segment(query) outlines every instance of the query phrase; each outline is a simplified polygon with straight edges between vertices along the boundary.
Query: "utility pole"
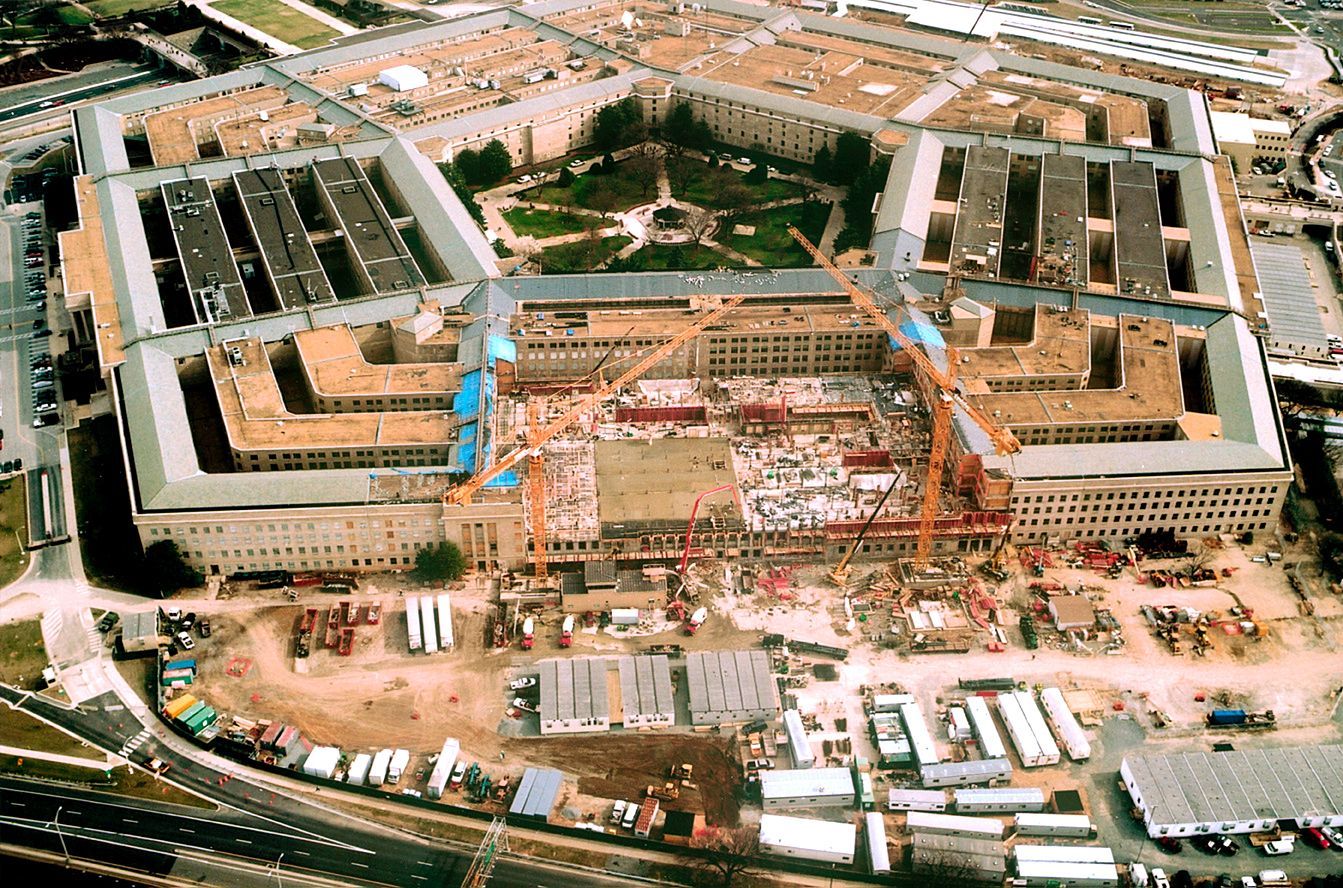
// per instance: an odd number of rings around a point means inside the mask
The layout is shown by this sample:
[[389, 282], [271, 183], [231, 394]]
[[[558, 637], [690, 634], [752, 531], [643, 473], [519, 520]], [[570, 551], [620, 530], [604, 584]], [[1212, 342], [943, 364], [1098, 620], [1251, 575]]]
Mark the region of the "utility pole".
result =
[[65, 858], [65, 866], [69, 869], [71, 862], [69, 852], [63, 835], [60, 830], [59, 817], [63, 810], [63, 806], [58, 806], [53, 819], [53, 823], [62, 847], [63, 854]]
[[503, 817], [495, 817], [487, 830], [472, 862], [467, 874], [462, 883], [462, 888], [483, 888], [489, 883], [491, 875], [499, 854], [508, 853], [507, 824]]
[[267, 880], [268, 882], [273, 871], [277, 884], [278, 888], [282, 888], [282, 881], [280, 875], [280, 868], [284, 856], [284, 852], [281, 852], [274, 865], [267, 868]]

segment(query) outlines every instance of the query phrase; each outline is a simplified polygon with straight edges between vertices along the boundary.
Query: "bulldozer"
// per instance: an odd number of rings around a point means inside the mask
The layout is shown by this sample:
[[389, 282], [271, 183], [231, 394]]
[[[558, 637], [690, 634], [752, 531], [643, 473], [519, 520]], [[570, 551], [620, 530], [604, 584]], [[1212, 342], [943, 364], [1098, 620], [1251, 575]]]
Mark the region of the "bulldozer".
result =
[[678, 799], [680, 794], [680, 785], [674, 781], [666, 781], [662, 787], [651, 785], [647, 786], [646, 791], [646, 797], [653, 798], [664, 801], [670, 801]]

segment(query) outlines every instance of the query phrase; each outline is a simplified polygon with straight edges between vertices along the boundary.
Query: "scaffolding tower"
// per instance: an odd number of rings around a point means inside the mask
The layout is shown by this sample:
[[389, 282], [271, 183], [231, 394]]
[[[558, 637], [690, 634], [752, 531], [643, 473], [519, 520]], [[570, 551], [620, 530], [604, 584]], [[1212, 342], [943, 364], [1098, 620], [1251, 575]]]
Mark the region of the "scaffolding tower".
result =
[[494, 867], [499, 855], [508, 852], [507, 824], [504, 818], [495, 816], [485, 834], [462, 884], [462, 888], [482, 888], [488, 884]]

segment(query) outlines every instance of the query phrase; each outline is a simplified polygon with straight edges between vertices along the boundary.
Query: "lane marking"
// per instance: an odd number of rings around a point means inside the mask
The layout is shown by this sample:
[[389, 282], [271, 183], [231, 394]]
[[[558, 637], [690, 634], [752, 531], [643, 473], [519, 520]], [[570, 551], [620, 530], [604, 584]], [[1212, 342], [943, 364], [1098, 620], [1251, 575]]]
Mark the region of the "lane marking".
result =
[[250, 840], [240, 838], [236, 838], [235, 841], [239, 843], [246, 844], [253, 844]]
[[183, 832], [188, 833], [194, 834], [194, 830], [189, 829], [184, 827], [179, 827], [179, 831]]
[[123, 818], [123, 822], [133, 824], [138, 824], [138, 821], [133, 819], [127, 818]]
[[369, 865], [355, 861], [350, 861], [351, 865], [356, 866], [367, 869], [369, 868]]

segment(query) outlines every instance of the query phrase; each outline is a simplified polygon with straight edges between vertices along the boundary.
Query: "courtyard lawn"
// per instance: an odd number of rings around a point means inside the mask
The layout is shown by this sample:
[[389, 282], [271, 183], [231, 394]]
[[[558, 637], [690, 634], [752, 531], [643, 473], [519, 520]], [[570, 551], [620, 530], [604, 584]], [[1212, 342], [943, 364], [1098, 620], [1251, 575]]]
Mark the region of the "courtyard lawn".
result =
[[[719, 243], [756, 260], [768, 267], [805, 267], [812, 264], [811, 258], [786, 230], [789, 224], [795, 225], [812, 243], [817, 243], [823, 234], [832, 205], [824, 202], [808, 202], [765, 210], [739, 214], [724, 224], [715, 238]], [[732, 234], [735, 225], [755, 226], [755, 234], [749, 236]]]
[[634, 266], [642, 270], [656, 271], [665, 270], [703, 270], [738, 266], [731, 258], [705, 245], [681, 245], [663, 246], [650, 244], [644, 247], [631, 256]]
[[100, 18], [115, 18], [134, 11], [144, 11], [172, 5], [171, 0], [89, 0], [82, 4]]
[[608, 238], [587, 238], [574, 242], [557, 245], [542, 251], [542, 274], [580, 273], [590, 271], [603, 264], [631, 242], [631, 238], [622, 235]]
[[324, 45], [340, 34], [315, 19], [285, 5], [269, 0], [221, 0], [212, 4], [213, 8], [269, 34], [277, 39], [301, 48], [311, 48]]
[[[643, 178], [631, 172], [627, 163], [618, 163], [614, 173], [603, 175], [584, 173], [578, 176], [572, 185], [566, 188], [553, 183], [522, 192], [518, 195], [519, 201], [542, 203], [558, 206], [572, 206], [607, 212], [620, 212], [657, 199], [656, 182], [646, 183]], [[600, 206], [604, 192], [611, 194], [609, 206]]]
[[502, 215], [514, 232], [521, 236], [531, 236], [541, 239], [562, 235], [578, 233], [600, 225], [603, 221], [595, 217], [559, 211], [532, 209], [519, 206], [505, 211]]
[[0, 483], [0, 588], [15, 581], [28, 566], [29, 558], [26, 548], [27, 532], [27, 500], [25, 476], [21, 474]]
[[796, 199], [802, 196], [801, 188], [797, 184], [776, 179], [769, 179], [756, 183], [747, 182], [743, 174], [726, 165], [711, 167], [706, 163], [692, 158], [668, 159], [669, 164], [684, 166], [686, 173], [682, 176], [669, 171], [674, 196], [689, 203], [714, 209], [731, 209], [735, 206], [755, 206], [781, 200]]

